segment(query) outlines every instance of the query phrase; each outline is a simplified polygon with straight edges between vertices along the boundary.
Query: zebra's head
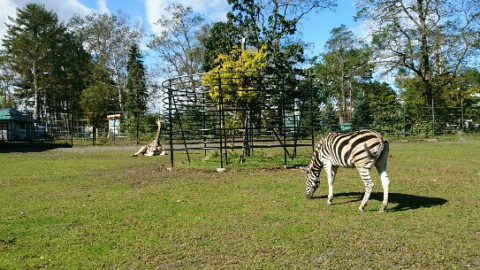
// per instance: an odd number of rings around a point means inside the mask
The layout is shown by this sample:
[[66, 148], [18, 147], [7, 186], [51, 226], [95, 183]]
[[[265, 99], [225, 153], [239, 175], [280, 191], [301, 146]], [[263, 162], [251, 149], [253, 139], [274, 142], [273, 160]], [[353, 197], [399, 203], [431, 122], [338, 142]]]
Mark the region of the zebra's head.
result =
[[308, 166], [304, 171], [306, 172], [306, 196], [307, 200], [312, 198], [314, 193], [318, 187], [319, 185], [320, 179], [319, 181], [320, 172], [323, 166], [322, 162], [320, 158], [320, 151], [322, 147], [323, 143], [323, 139], [319, 141], [319, 142], [316, 146], [309, 165]]
[[306, 197], [307, 199], [311, 199], [312, 198], [314, 193], [318, 187], [319, 185], [319, 180], [320, 170], [315, 170], [310, 167], [305, 170], [306, 174]]

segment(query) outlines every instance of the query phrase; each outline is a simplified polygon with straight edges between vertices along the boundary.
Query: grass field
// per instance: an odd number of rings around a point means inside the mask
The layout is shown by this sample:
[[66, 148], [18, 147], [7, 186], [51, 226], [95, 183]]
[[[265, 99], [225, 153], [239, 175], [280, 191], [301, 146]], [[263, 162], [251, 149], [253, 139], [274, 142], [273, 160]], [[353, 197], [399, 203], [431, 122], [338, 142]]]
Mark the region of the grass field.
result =
[[[178, 165], [174, 170], [168, 170], [169, 156], [129, 158], [133, 151], [107, 149], [67, 151], [58, 149], [32, 153], [0, 153], [0, 269], [216, 269], [220, 268], [265, 269], [480, 269], [480, 142], [459, 142], [392, 144], [388, 169], [391, 182], [390, 206], [386, 214], [378, 213], [381, 197], [381, 186], [376, 172], [372, 173], [376, 186], [365, 213], [356, 212], [365, 189], [355, 169], [340, 169], [335, 184], [335, 205], [326, 205], [326, 175], [321, 173], [322, 182], [313, 200], [304, 199], [304, 174], [299, 170], [285, 170], [279, 165], [266, 164], [265, 169], [257, 165], [235, 166], [222, 173], [214, 172], [215, 166]], [[304, 160], [308, 160], [309, 153], [304, 153]]]

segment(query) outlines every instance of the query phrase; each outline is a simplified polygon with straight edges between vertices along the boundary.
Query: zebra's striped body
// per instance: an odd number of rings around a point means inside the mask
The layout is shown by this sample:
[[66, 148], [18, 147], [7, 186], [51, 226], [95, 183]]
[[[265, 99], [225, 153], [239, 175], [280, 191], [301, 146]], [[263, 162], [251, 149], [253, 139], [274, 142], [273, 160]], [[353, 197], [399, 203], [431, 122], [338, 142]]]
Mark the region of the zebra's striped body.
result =
[[365, 185], [366, 191], [360, 206], [358, 210], [363, 212], [371, 193], [374, 184], [371, 179], [370, 174], [371, 168], [374, 164], [380, 175], [384, 192], [384, 197], [380, 211], [383, 212], [387, 206], [388, 200], [389, 179], [386, 171], [389, 148], [388, 142], [378, 133], [370, 130], [362, 130], [357, 132], [345, 133], [330, 133], [323, 137], [316, 146], [310, 163], [307, 170], [306, 183], [306, 197], [311, 198], [319, 185], [319, 180], [320, 172], [323, 168], [327, 174], [329, 190], [328, 195], [328, 204], [332, 204], [333, 198], [333, 183], [338, 167], [356, 167]]

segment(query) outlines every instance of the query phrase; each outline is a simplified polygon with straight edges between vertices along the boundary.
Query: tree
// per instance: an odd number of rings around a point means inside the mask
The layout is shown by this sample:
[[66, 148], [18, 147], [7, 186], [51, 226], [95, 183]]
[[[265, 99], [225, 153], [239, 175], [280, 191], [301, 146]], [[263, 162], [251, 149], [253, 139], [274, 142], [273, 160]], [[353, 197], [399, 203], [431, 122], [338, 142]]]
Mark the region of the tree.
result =
[[127, 64], [127, 71], [128, 73], [126, 86], [127, 90], [126, 107], [127, 111], [127, 115], [130, 119], [134, 114], [136, 120], [137, 142], [138, 144], [139, 114], [145, 114], [147, 107], [146, 102], [147, 104], [148, 94], [146, 86], [145, 69], [143, 65], [142, 57], [139, 50], [138, 45], [133, 44], [130, 49]]
[[[12, 63], [12, 67], [14, 71], [21, 75], [23, 84], [23, 89], [33, 91], [34, 98], [33, 115], [35, 119], [38, 119], [41, 103], [41, 91], [39, 83], [46, 69], [46, 62], [50, 36], [55, 34], [58, 22], [56, 14], [46, 11], [43, 6], [32, 4], [28, 4], [22, 9], [17, 9], [17, 19], [9, 18], [12, 24], [7, 24], [7, 34], [2, 44], [5, 48], [9, 59]], [[32, 94], [27, 92], [25, 96]]]
[[470, 60], [478, 56], [480, 48], [480, 38], [478, 34], [480, 30], [480, 1], [476, 0], [472, 1], [422, 0], [413, 1], [395, 0], [362, 0], [357, 2], [357, 18], [367, 22], [371, 31], [376, 61], [385, 67], [386, 72], [397, 71], [402, 71], [408, 76], [416, 76], [421, 83], [421, 95], [426, 103], [430, 104], [440, 88], [448, 84], [455, 78], [459, 71], [468, 66]]
[[99, 62], [94, 64], [88, 87], [83, 90], [82, 95], [81, 104], [88, 122], [93, 128], [93, 142], [95, 142], [96, 130], [102, 123], [106, 121], [107, 113], [118, 110], [117, 102], [116, 88], [113, 79], [111, 79], [110, 74], [105, 67], [105, 60], [101, 58]]
[[47, 90], [47, 104], [50, 109], [49, 116], [51, 120], [57, 120], [61, 119], [61, 114], [64, 113], [71, 114], [71, 118], [63, 119], [69, 121], [78, 118], [82, 113], [80, 103], [82, 91], [85, 89], [89, 73], [91, 72], [91, 57], [84, 49], [82, 43], [71, 32], [66, 32], [60, 36], [56, 44], [52, 50], [52, 63], [48, 72], [51, 76], [45, 86]]
[[240, 115], [234, 117], [239, 119], [244, 130], [242, 153], [239, 161], [244, 163], [245, 157], [250, 156], [250, 150], [248, 129], [250, 104], [257, 96], [255, 89], [262, 74], [266, 70], [267, 64], [266, 59], [267, 55], [266, 50], [266, 46], [262, 46], [258, 52], [250, 50], [245, 50], [235, 47], [228, 55], [220, 53], [215, 61], [216, 65], [212, 71], [202, 76], [202, 84], [209, 87], [209, 95], [218, 105], [222, 109], [225, 104], [231, 105], [236, 108], [235, 112]]
[[41, 124], [46, 123], [46, 117], [54, 118], [61, 113], [70, 111], [75, 104], [72, 100], [77, 100], [83, 87], [83, 71], [89, 60], [79, 41], [60, 23], [55, 13], [46, 10], [43, 6], [35, 4], [28, 4], [22, 9], [17, 9], [17, 15], [15, 19], [9, 18], [11, 22], [7, 24], [7, 34], [3, 40], [3, 45], [12, 71], [18, 75], [16, 94], [24, 102], [27, 107], [33, 107], [34, 118]]
[[262, 0], [258, 1], [248, 0], [227, 0], [231, 6], [231, 10], [227, 15], [228, 20], [243, 32], [241, 34], [245, 39], [247, 44], [257, 48], [267, 43], [269, 66], [274, 73], [288, 73], [292, 71], [296, 65], [304, 61], [304, 49], [305, 45], [295, 37], [298, 23], [309, 13], [334, 6], [335, 1], [331, 0], [276, 0], [268, 1]]
[[203, 30], [198, 33], [197, 36], [199, 38], [200, 42], [204, 48], [202, 70], [206, 72], [212, 70], [215, 66], [215, 60], [219, 54], [227, 54], [232, 51], [235, 45], [238, 45], [240, 38], [240, 33], [237, 27], [230, 22], [217, 22], [212, 25], [207, 25], [202, 28]]
[[[432, 130], [432, 111], [434, 114], [436, 132], [442, 132], [455, 127], [460, 130], [466, 127], [466, 119], [471, 120], [476, 124], [480, 119], [479, 109], [480, 99], [480, 72], [476, 69], [468, 69], [462, 70], [450, 84], [443, 87], [437, 92], [434, 107], [426, 106], [424, 97], [418, 89], [422, 87], [422, 82], [419, 77], [409, 78], [403, 78], [397, 82], [402, 89], [401, 97], [405, 102], [405, 107], [407, 114], [407, 129], [411, 129], [413, 133], [418, 133], [424, 131], [426, 135], [430, 134]], [[416, 123], [414, 126], [408, 123]]]
[[147, 104], [148, 94], [146, 86], [146, 77], [145, 68], [143, 64], [142, 56], [140, 53], [138, 45], [133, 44], [130, 49], [128, 57], [127, 66], [127, 71], [128, 73], [126, 86], [127, 90], [127, 95], [126, 104], [127, 112], [130, 112], [132, 114], [137, 112], [144, 113], [147, 108]]
[[[431, 108], [426, 107], [425, 98], [422, 94], [423, 92], [418, 90], [422, 88], [422, 80], [418, 77], [414, 77], [412, 78], [397, 78], [397, 84], [401, 89], [400, 96], [404, 103], [405, 116], [406, 120], [405, 127], [406, 130], [410, 131], [410, 134], [417, 134], [424, 131], [425, 135], [431, 132]], [[429, 116], [430, 114], [430, 118], [426, 118]]]
[[200, 28], [205, 20], [203, 16], [194, 12], [191, 7], [186, 7], [180, 4], [169, 4], [166, 8], [167, 15], [162, 16], [157, 23], [162, 26], [162, 31], [158, 34], [154, 35], [153, 39], [149, 43], [148, 47], [157, 52], [161, 61], [159, 67], [161, 75], [171, 77], [186, 75], [192, 76], [201, 70], [203, 61], [202, 62], [203, 54], [199, 41], [197, 38], [197, 32]]
[[435, 103], [435, 110], [436, 118], [441, 121], [448, 124], [444, 128], [448, 128], [455, 126], [460, 130], [464, 130], [466, 126], [466, 120], [472, 121], [477, 123], [480, 118], [479, 102], [480, 100], [480, 72], [474, 68], [461, 70], [453, 82], [442, 88]]
[[78, 15], [73, 17], [69, 22], [68, 26], [76, 33], [78, 37], [85, 45], [86, 49], [92, 56], [95, 61], [100, 61], [100, 59], [104, 59], [105, 68], [111, 72], [114, 81], [117, 89], [117, 101], [121, 112], [125, 114], [125, 103], [127, 72], [126, 67], [127, 57], [131, 44], [138, 44], [143, 35], [143, 29], [139, 22], [130, 22], [129, 17], [120, 11], [116, 14], [112, 15], [108, 14], [92, 13], [83, 17]]
[[322, 132], [335, 132], [340, 130], [339, 123], [339, 117], [337, 116], [335, 111], [331, 103], [332, 102], [327, 102], [323, 108], [322, 108], [321, 112], [322, 128], [321, 127]]
[[373, 122], [372, 125], [376, 130], [385, 131], [391, 134], [395, 133], [399, 134], [404, 132], [404, 110], [402, 110], [401, 105], [398, 99], [397, 94], [393, 88], [386, 83], [383, 83], [376, 81], [371, 82], [360, 85], [360, 89], [365, 93], [365, 98], [367, 98], [369, 103], [371, 117]]
[[10, 91], [13, 86], [16, 79], [15, 74], [11, 68], [10, 61], [8, 61], [8, 57], [4, 51], [0, 51], [0, 107], [5, 108], [10, 108], [14, 107], [14, 100], [13, 93]]
[[[240, 104], [250, 102], [256, 95], [254, 88], [254, 83], [261, 73], [266, 70], [266, 46], [262, 46], [258, 52], [250, 50], [243, 50], [236, 47], [228, 54], [220, 54], [215, 61], [216, 65], [212, 70], [213, 71], [202, 76], [202, 84], [210, 86], [209, 96], [218, 103], [227, 103]], [[220, 88], [227, 92], [221, 95]], [[218, 85], [221, 81], [222, 85]]]
[[354, 129], [358, 130], [371, 128], [371, 126], [373, 123], [372, 111], [371, 110], [369, 97], [364, 93], [357, 93], [357, 95], [356, 99], [354, 99], [355, 106], [355, 110], [353, 111], [352, 120], [352, 125]]
[[365, 44], [355, 37], [352, 31], [348, 30], [344, 24], [339, 27], [335, 28], [331, 31], [331, 36], [326, 45], [327, 52], [321, 56], [321, 62], [313, 66], [313, 72], [320, 80], [327, 97], [333, 96], [337, 102], [337, 106], [340, 110], [342, 122], [349, 122], [354, 105], [352, 102], [357, 90], [360, 89], [360, 85], [371, 79], [374, 67], [371, 62], [371, 50]]

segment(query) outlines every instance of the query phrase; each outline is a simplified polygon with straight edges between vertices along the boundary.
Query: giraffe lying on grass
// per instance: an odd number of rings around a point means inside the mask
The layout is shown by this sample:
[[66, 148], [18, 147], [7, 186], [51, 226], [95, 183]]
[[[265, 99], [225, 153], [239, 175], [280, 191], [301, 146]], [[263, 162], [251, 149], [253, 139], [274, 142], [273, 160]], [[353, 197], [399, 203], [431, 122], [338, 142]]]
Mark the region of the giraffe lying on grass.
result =
[[157, 124], [158, 126], [156, 135], [154, 140], [150, 143], [146, 145], [141, 147], [139, 151], [132, 155], [132, 157], [138, 157], [139, 154], [143, 154], [144, 156], [148, 156], [165, 155], [165, 151], [162, 151], [163, 149], [160, 143], [159, 144], [159, 139], [162, 125], [160, 120], [157, 120]]

